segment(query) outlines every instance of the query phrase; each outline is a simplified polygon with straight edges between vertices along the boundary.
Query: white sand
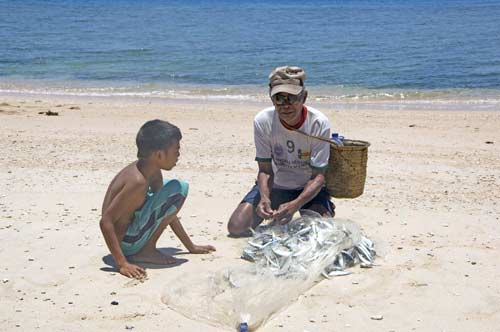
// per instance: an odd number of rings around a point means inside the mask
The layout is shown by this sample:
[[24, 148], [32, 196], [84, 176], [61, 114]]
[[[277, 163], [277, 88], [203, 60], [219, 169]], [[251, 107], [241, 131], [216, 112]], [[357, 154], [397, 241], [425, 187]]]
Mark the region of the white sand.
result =
[[[0, 103], [0, 331], [118, 331], [133, 327], [135, 331], [220, 331], [216, 328], [180, 316], [161, 302], [161, 292], [170, 284], [179, 284], [186, 275], [202, 275], [225, 266], [244, 264], [238, 257], [244, 241], [226, 237], [226, 223], [232, 211], [252, 184], [256, 174], [251, 119], [266, 104], [251, 104], [138, 99], [53, 97], [41, 96], [1, 95]], [[462, 111], [440, 111], [384, 110], [384, 104], [372, 109], [352, 107], [348, 110], [336, 105], [313, 104], [329, 117], [333, 128], [348, 137], [370, 141], [368, 175], [364, 196], [353, 200], [336, 200], [337, 216], [354, 220], [362, 225], [366, 234], [375, 240], [383, 257], [377, 261], [382, 265], [372, 269], [354, 269], [355, 274], [322, 281], [259, 330], [268, 331], [497, 331], [500, 323], [500, 272], [498, 254], [500, 244], [500, 112], [483, 112], [461, 104]], [[180, 178], [190, 183], [190, 195], [180, 214], [184, 226], [199, 244], [215, 244], [218, 250], [212, 255], [180, 255], [188, 262], [172, 268], [148, 269], [149, 280], [141, 284], [117, 274], [102, 260], [108, 253], [98, 226], [101, 204], [107, 185], [117, 171], [135, 158], [135, 134], [142, 123], [153, 118], [165, 119], [179, 125], [184, 135], [178, 167], [163, 176]], [[160, 247], [184, 249], [169, 229], [159, 241]], [[60, 113], [50, 117], [38, 113], [49, 109]], [[371, 320], [373, 315], [383, 315], [383, 320]]]

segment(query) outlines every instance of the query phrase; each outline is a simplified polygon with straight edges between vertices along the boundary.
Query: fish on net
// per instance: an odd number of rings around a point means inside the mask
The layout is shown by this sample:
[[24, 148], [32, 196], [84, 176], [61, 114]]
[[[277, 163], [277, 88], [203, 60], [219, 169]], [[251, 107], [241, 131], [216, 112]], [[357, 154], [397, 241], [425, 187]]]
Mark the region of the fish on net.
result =
[[296, 299], [324, 277], [329, 277], [348, 274], [347, 268], [359, 263], [366, 267], [374, 266], [375, 251], [373, 242], [362, 235], [360, 228], [354, 221], [321, 217], [317, 214], [305, 213], [300, 217], [294, 219], [284, 226], [259, 226], [244, 249], [241, 257], [254, 263], [225, 268], [213, 273], [199, 274], [182, 280], [182, 284], [177, 286], [170, 284], [163, 292], [162, 301], [172, 309], [189, 318], [199, 320], [224, 329], [233, 331], [240, 328], [255, 330], [278, 313], [293, 303]]

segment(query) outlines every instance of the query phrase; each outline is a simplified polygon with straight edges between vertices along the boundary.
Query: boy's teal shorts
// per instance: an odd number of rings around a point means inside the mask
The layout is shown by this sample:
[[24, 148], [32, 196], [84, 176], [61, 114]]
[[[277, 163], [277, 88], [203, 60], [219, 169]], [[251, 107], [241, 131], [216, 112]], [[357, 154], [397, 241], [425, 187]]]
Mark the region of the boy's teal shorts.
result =
[[177, 180], [164, 180], [164, 186], [156, 193], [148, 192], [145, 202], [139, 209], [134, 212], [134, 217], [129, 225], [126, 233], [121, 243], [121, 248], [125, 256], [133, 255], [141, 250], [153, 235], [161, 223], [166, 217], [175, 213], [180, 209], [186, 198], [188, 193], [188, 183]]

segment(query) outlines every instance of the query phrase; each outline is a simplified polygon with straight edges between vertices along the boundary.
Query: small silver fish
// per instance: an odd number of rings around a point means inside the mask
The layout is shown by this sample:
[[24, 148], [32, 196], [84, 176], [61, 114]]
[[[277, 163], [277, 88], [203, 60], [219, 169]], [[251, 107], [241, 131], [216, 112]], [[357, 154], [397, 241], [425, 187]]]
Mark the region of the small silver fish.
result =
[[352, 274], [352, 272], [348, 271], [330, 271], [328, 274], [329, 277], [339, 276], [343, 276]]

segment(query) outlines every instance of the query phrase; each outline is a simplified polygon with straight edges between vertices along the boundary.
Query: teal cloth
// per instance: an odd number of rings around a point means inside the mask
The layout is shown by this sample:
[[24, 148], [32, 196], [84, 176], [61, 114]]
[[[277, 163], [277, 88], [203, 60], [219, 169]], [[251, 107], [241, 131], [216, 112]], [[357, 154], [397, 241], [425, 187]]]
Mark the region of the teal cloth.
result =
[[157, 193], [149, 192], [143, 205], [134, 212], [134, 217], [129, 225], [126, 233], [121, 243], [121, 248], [125, 256], [133, 255], [139, 252], [151, 238], [163, 220], [167, 217], [179, 211], [187, 196], [189, 187], [188, 183], [176, 179], [172, 180], [165, 180], [162, 188]]

